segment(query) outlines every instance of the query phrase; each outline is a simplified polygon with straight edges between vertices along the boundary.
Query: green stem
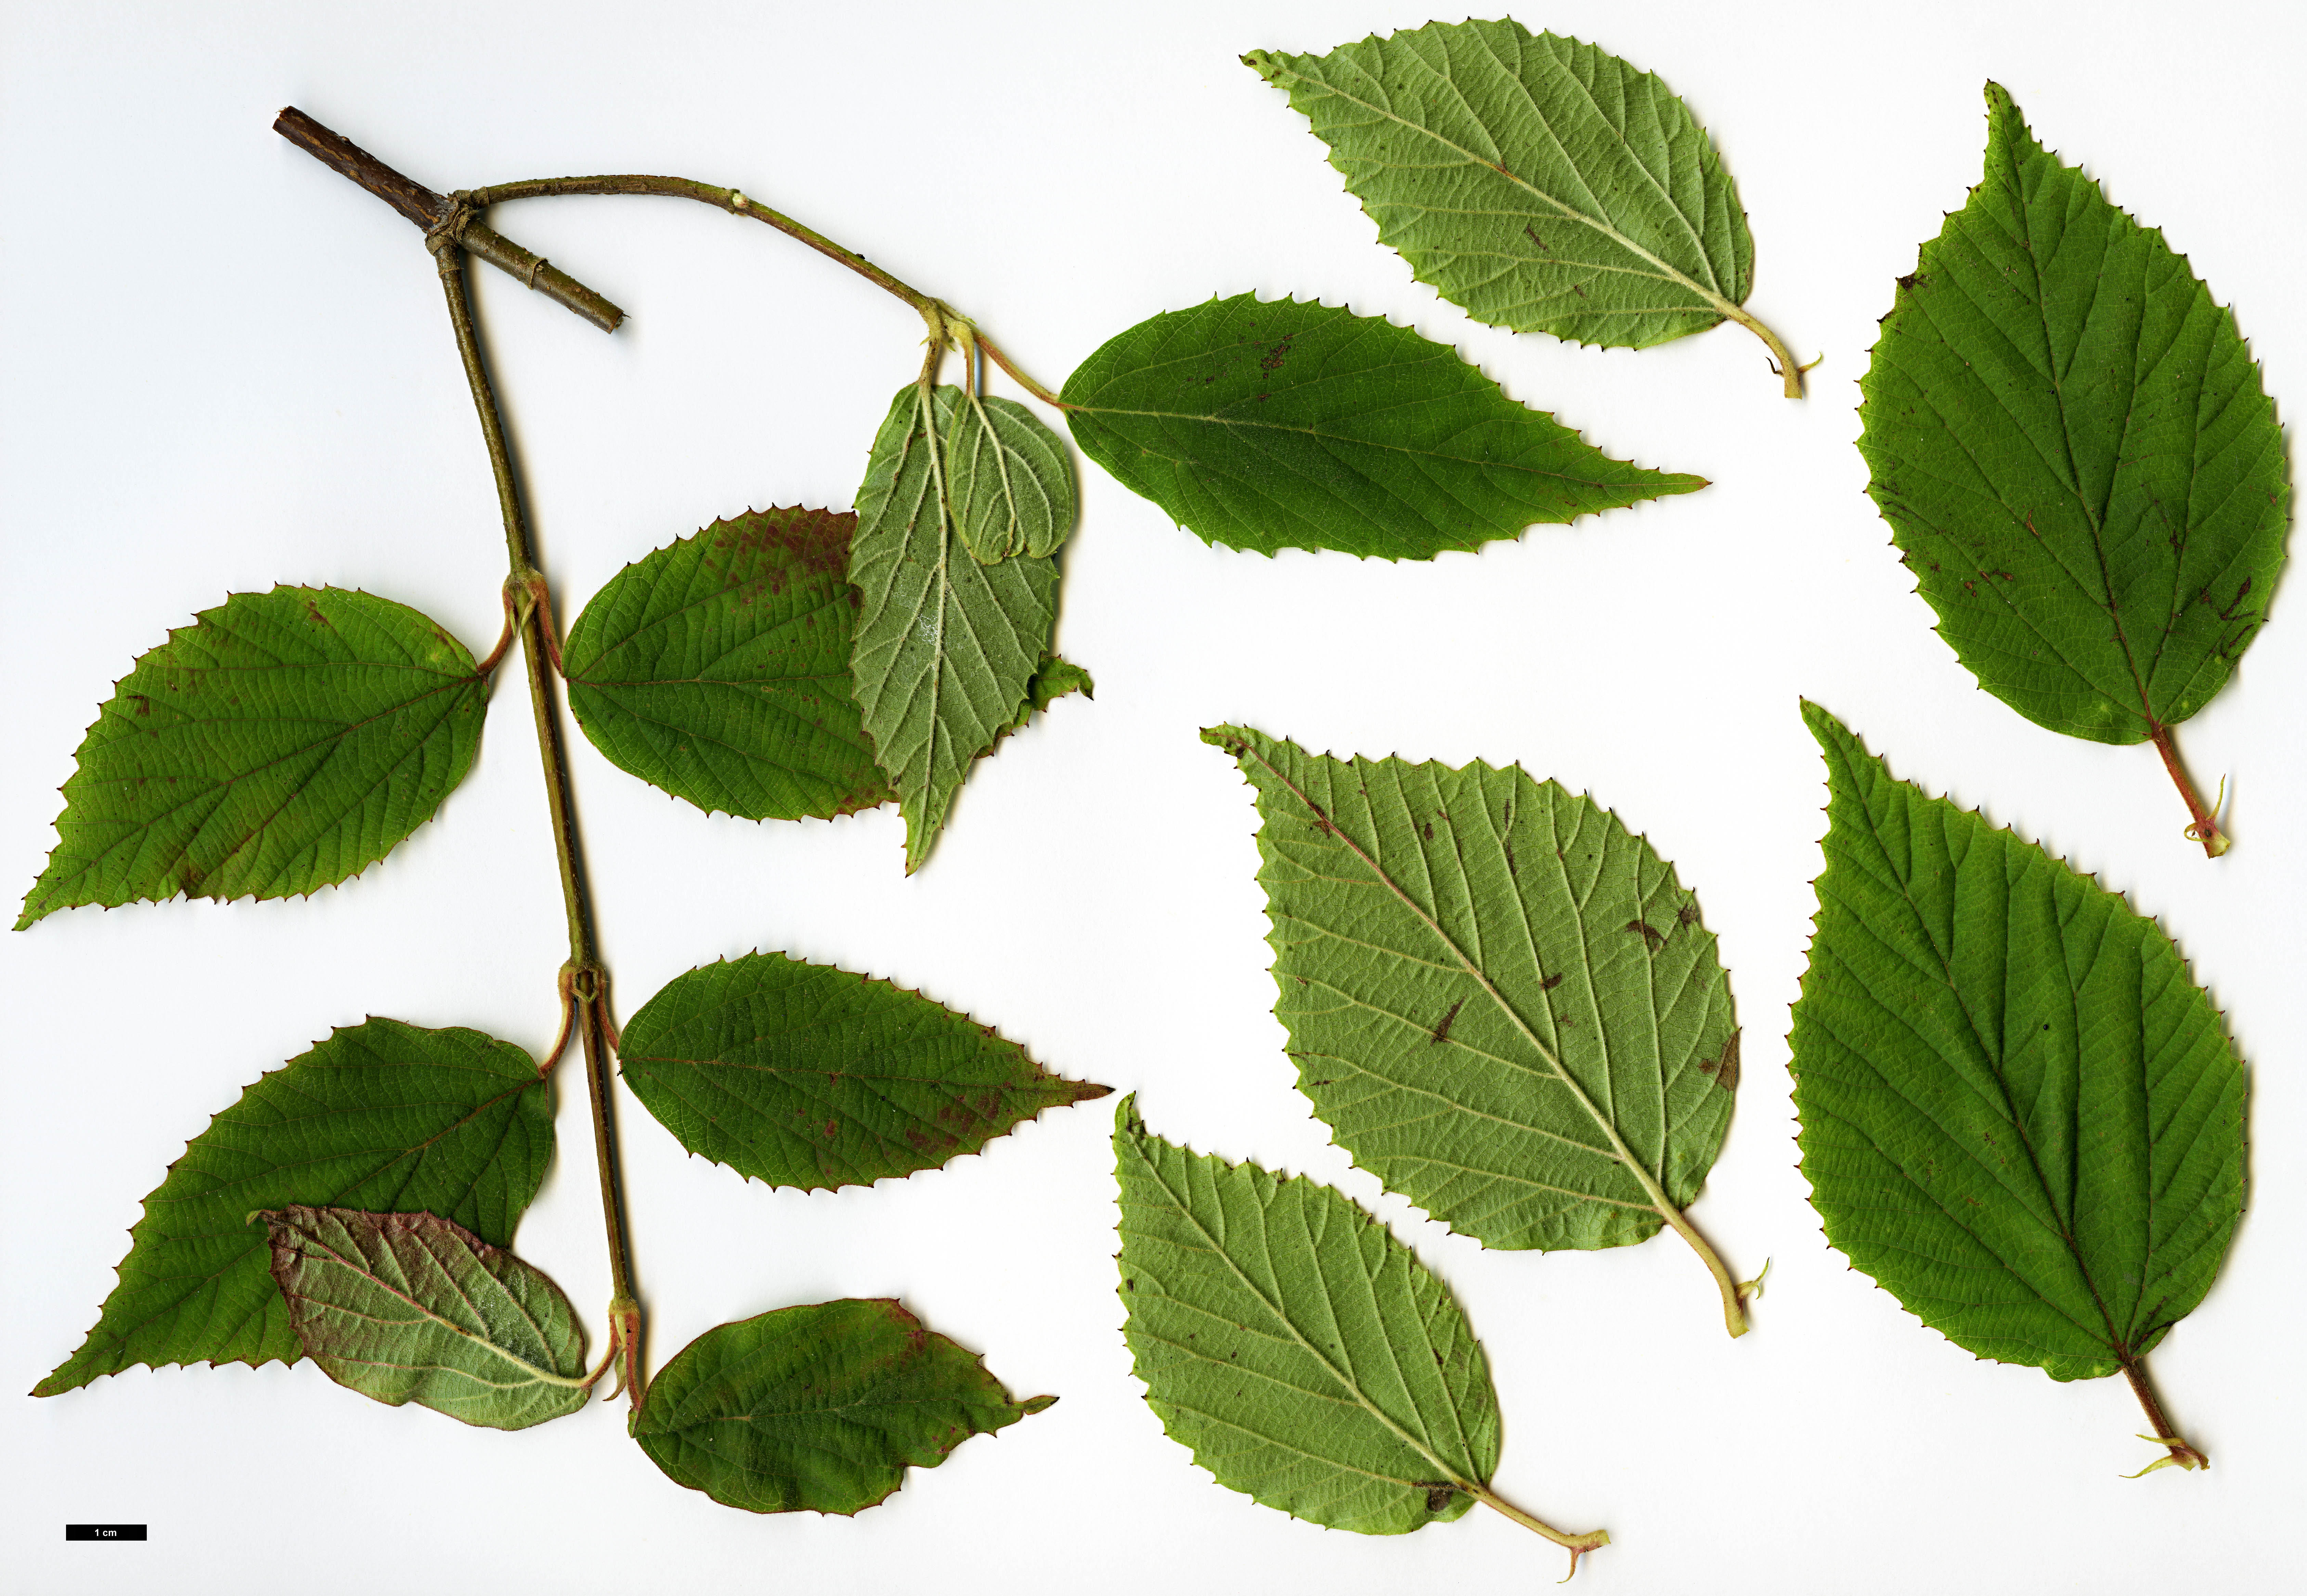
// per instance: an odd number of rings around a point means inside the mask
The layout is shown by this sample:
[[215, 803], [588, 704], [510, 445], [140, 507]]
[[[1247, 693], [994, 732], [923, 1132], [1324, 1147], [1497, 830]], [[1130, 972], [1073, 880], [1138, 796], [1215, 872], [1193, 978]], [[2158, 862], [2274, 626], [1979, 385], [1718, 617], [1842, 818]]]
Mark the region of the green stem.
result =
[[1784, 397], [1790, 398], [1803, 397], [1802, 376], [1810, 367], [1797, 363], [1785, 346], [1767, 326], [1743, 308], [1716, 297], [1716, 307], [1731, 320], [1745, 327], [1761, 339], [1771, 353], [1777, 371], [1782, 378]]
[[[633, 1285], [613, 1127], [607, 971], [599, 955], [570, 781], [562, 719], [548, 659], [556, 650], [547, 604], [531, 601], [519, 608], [519, 628], [564, 899], [570, 952], [562, 973], [564, 990], [574, 997], [577, 1028], [585, 1056], [613, 1294], [608, 1309], [613, 1345], [623, 1354], [625, 1382], [637, 1409], [644, 1395], [638, 1365], [639, 1315]], [[510, 568], [507, 590], [541, 596], [545, 579], [538, 568], [497, 402], [488, 376], [471, 310], [461, 246], [447, 228], [427, 235], [436, 258], [460, 354], [484, 434], [498, 493]]]
[[1477, 1499], [1521, 1525], [1568, 1549], [1571, 1554], [1570, 1572], [1565, 1580], [1574, 1575], [1579, 1558], [1588, 1552], [1610, 1542], [1608, 1532], [1599, 1531], [1574, 1535], [1559, 1532], [1514, 1506], [1485, 1487], [1475, 1486], [1469, 1488]]
[[948, 306], [818, 232], [733, 188], [723, 188], [681, 177], [633, 175], [521, 180], [459, 192], [456, 197], [481, 209], [514, 200], [562, 195], [639, 195], [688, 199], [764, 223], [832, 259], [907, 304], [937, 329], [942, 321], [959, 322], [989, 357], [1031, 395], [1055, 408], [1075, 408], [1021, 370], [996, 344]]

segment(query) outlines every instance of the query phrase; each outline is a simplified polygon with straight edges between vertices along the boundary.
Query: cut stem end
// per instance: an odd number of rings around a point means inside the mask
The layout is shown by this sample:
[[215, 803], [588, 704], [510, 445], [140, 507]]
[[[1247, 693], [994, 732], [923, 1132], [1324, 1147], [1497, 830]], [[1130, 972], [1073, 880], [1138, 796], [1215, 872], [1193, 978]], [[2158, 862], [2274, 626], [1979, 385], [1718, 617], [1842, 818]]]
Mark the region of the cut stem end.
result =
[[1610, 1537], [1605, 1530], [1578, 1534], [1566, 1534], [1520, 1509], [1486, 1488], [1470, 1487], [1471, 1492], [1481, 1502], [1516, 1523], [1568, 1550], [1571, 1555], [1570, 1569], [1564, 1583], [1574, 1575], [1579, 1557], [1610, 1542]]

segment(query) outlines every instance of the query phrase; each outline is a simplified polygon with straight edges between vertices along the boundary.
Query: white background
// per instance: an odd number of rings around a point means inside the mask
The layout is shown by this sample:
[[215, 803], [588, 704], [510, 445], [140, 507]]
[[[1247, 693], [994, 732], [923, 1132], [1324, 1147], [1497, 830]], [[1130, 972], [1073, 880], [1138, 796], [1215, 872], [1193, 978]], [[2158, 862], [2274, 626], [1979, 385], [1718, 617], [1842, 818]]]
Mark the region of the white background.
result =
[[[626, 1013], [682, 969], [759, 946], [899, 979], [999, 1027], [1057, 1071], [1134, 1090], [1159, 1133], [1334, 1182], [1382, 1214], [1452, 1285], [1488, 1349], [1507, 1423], [1500, 1491], [1554, 1523], [1614, 1535], [1579, 1575], [1586, 1592], [2277, 1591], [2299, 1576], [2307, 1400], [2296, 1371], [2307, 1225], [2307, 1010], [2293, 972], [2307, 866], [2307, 627], [2287, 586], [2234, 685], [2183, 734], [2206, 787], [2227, 779], [2235, 851], [2207, 863], [2153, 754], [2063, 739], [1983, 696], [1940, 641], [1864, 490], [1855, 388], [1896, 278], [1978, 175], [1988, 76], [2233, 303], [2278, 399], [2307, 380], [2295, 129], [2303, 13], [2277, 4], [1709, 4], [1567, 0], [1520, 20], [1589, 39], [1666, 77], [1725, 150], [1757, 240], [1754, 311], [1820, 368], [1793, 404], [1735, 326], [1636, 354], [1476, 327], [1385, 250], [1285, 98], [1235, 62], [1249, 47], [1313, 51], [1430, 19], [1408, 3], [1093, 4], [90, 4], [0, 8], [0, 884], [33, 881], [81, 733], [134, 657], [225, 595], [283, 581], [364, 588], [417, 606], [481, 650], [495, 636], [502, 555], [489, 476], [431, 265], [415, 228], [268, 131], [292, 102], [437, 189], [596, 170], [674, 173], [744, 187], [963, 309], [1050, 385], [1124, 327], [1214, 294], [1296, 293], [1417, 327], [1615, 454], [1711, 478], [1708, 491], [1417, 566], [1211, 550], [1086, 463], [1059, 641], [1097, 678], [977, 770], [929, 867], [905, 880], [896, 814], [766, 826], [706, 815], [573, 750], [605, 943]], [[941, 1172], [839, 1194], [775, 1193], [689, 1157], [629, 1098], [621, 1118], [654, 1361], [716, 1322], [840, 1295], [894, 1294], [1054, 1410], [957, 1452], [857, 1519], [749, 1516], [671, 1485], [624, 1437], [622, 1404], [513, 1436], [361, 1401], [306, 1366], [133, 1371], [52, 1400], [0, 1399], [0, 1585], [31, 1592], [761, 1590], [1414, 1592], [1525, 1590], [1560, 1575], [1562, 1554], [1490, 1513], [1394, 1539], [1317, 1530], [1214, 1485], [1145, 1408], [1118, 1328], [1109, 1101], [1057, 1112]], [[1824, 702], [1907, 775], [2070, 856], [2174, 933], [2252, 1066], [2251, 1209], [2217, 1286], [2152, 1360], [2171, 1413], [2214, 1468], [2120, 1480], [2154, 1456], [2127, 1389], [1973, 1361], [1827, 1249], [1797, 1169], [1784, 1033], [1805, 961], [1825, 789], [1797, 696]], [[1695, 1220], [1742, 1274], [1774, 1262], [1751, 1336], [1728, 1341], [1706, 1274], [1673, 1236], [1602, 1254], [1487, 1253], [1379, 1192], [1308, 1115], [1274, 1021], [1248, 789], [1196, 729], [1231, 719], [1338, 752], [1512, 763], [1591, 792], [1675, 861], [1720, 935], [1746, 1037], [1740, 1106]], [[563, 946], [532, 738], [517, 677], [500, 686], [480, 762], [436, 820], [361, 879], [301, 901], [78, 909], [0, 940], [0, 1390], [24, 1391], [81, 1341], [147, 1193], [188, 1139], [262, 1072], [370, 1012], [544, 1045]], [[564, 618], [625, 561], [748, 505], [850, 505], [876, 421], [918, 358], [913, 313], [769, 230], [679, 201], [573, 198], [506, 207], [492, 219], [632, 312], [614, 338], [476, 266], [483, 313]], [[519, 1240], [597, 1325], [606, 1286], [583, 1091], [565, 1074], [560, 1158]], [[66, 1520], [147, 1521], [146, 1545], [64, 1545]]]

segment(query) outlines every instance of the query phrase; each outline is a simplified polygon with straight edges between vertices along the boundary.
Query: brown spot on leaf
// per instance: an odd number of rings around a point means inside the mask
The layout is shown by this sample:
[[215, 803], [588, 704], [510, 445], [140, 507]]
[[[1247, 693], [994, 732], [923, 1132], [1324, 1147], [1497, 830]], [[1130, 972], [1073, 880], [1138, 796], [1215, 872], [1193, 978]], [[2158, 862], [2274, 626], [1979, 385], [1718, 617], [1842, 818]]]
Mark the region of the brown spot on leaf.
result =
[[1432, 1031], [1432, 1042], [1437, 1045], [1446, 1043], [1451, 1027], [1456, 1015], [1462, 1007], [1465, 999], [1462, 997], [1453, 1003]]
[[1428, 1511], [1437, 1513], [1445, 1508], [1455, 1493], [1455, 1488], [1446, 1483], [1430, 1483], [1422, 1486], [1426, 1492]]
[[1694, 901], [1683, 905], [1677, 911], [1677, 926], [1687, 926], [1698, 921], [1700, 912]]
[[1724, 1089], [1735, 1091], [1740, 1077], [1740, 1031], [1734, 1029], [1726, 1040], [1718, 1058], [1700, 1061], [1699, 1068]]
[[2234, 600], [2224, 610], [2219, 612], [2219, 619], [2232, 619], [2235, 618], [2235, 613], [2251, 590], [2253, 579], [2246, 577], [2236, 593]]
[[782, 593], [795, 577], [844, 576], [856, 523], [855, 515], [793, 507], [755, 511], [716, 522], [704, 534], [708, 540], [708, 559], [729, 586], [737, 589], [740, 604], [750, 604], [757, 597]]
[[1420, 830], [1423, 840], [1429, 841], [1434, 838], [1434, 828], [1431, 821], [1421, 823]]
[[1524, 232], [1539, 249], [1550, 253], [1550, 248], [1540, 235], [1537, 235], [1531, 225], [1525, 224]]
[[1565, 973], [1558, 972], [1542, 979], [1539, 984], [1540, 991], [1550, 991], [1560, 984], [1565, 978]]
[[836, 1119], [829, 1118], [825, 1123], [822, 1129], [822, 1133], [827, 1139], [833, 1139], [837, 1135], [837, 1122]]
[[1642, 935], [1651, 950], [1654, 952], [1662, 947], [1667, 940], [1665, 935], [1640, 918], [1629, 922], [1622, 928], [1630, 932], [1638, 932]]
[[1261, 369], [1271, 371], [1281, 368], [1291, 352], [1294, 336], [1285, 337], [1273, 347], [1259, 362]]

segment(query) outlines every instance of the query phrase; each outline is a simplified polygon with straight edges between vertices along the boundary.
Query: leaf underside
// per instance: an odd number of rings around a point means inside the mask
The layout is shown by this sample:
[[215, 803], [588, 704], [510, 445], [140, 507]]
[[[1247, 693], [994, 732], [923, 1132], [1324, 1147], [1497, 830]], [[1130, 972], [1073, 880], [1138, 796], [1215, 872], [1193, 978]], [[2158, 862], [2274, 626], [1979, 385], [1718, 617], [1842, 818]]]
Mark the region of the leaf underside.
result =
[[287, 1307], [272, 1280], [264, 1231], [247, 1223], [251, 1212], [301, 1205], [442, 1215], [497, 1246], [508, 1245], [553, 1156], [552, 1090], [525, 1051], [468, 1028], [422, 1029], [388, 1019], [346, 1028], [257, 1081], [199, 1134], [146, 1201], [115, 1287], [83, 1345], [32, 1392], [52, 1396], [135, 1365], [290, 1361], [301, 1355]]
[[1041, 558], [1052, 555], [1072, 532], [1076, 517], [1076, 498], [1071, 464], [1062, 440], [1025, 406], [1010, 400], [964, 393], [946, 449], [956, 533], [975, 559], [987, 564], [1022, 555]]
[[773, 1311], [709, 1330], [678, 1353], [653, 1380], [631, 1432], [667, 1476], [725, 1505], [761, 1513], [806, 1510], [848, 1515], [884, 1500], [902, 1485], [905, 1466], [934, 1467], [969, 1436], [996, 1431], [1053, 1403], [1047, 1395], [1015, 1403], [975, 1356], [933, 1331], [893, 1300], [846, 1300]]
[[1366, 1533], [1399, 1533], [1463, 1515], [1497, 1468], [1502, 1426], [1485, 1355], [1449, 1290], [1378, 1222], [1339, 1192], [1309, 1181], [1189, 1152], [1148, 1133], [1127, 1097], [1118, 1108], [1114, 1139], [1121, 1208], [1120, 1295], [1129, 1313], [1124, 1333], [1149, 1403], [1166, 1428], [1222, 1484], [1305, 1521]]
[[273, 1271], [304, 1353], [337, 1382], [390, 1406], [413, 1402], [476, 1426], [516, 1430], [573, 1413], [584, 1406], [587, 1392], [567, 1383], [583, 1375], [583, 1336], [566, 1295], [536, 1267], [433, 1214], [385, 1214], [296, 1206], [266, 1214]]
[[88, 731], [64, 792], [58, 845], [24, 903], [18, 930], [62, 908], [187, 897], [270, 899], [306, 893], [358, 875], [428, 819], [471, 767], [480, 736], [487, 687], [465, 647], [417, 611], [362, 592], [280, 586], [264, 593], [236, 593], [140, 658]]
[[1700, 489], [1704, 479], [1652, 471], [1607, 457], [1547, 414], [1516, 403], [1453, 350], [1384, 320], [1293, 299], [1266, 302], [1245, 294], [1154, 317], [1107, 341], [1065, 383], [1068, 422], [1085, 453], [1207, 542], [1269, 554], [1284, 548], [1330, 549], [1366, 557], [1420, 559], [1517, 535], [1530, 524], [1566, 524], [1580, 516]]
[[1303, 1090], [1358, 1164], [1454, 1230], [1497, 1248], [1600, 1248], [1642, 1242], [1697, 1194], [1725, 1135], [1737, 1079], [1738, 1035], [1714, 938], [1669, 865], [1595, 803], [1520, 770], [1320, 756], [1248, 729], [1224, 726], [1203, 735], [1234, 755], [1258, 795], [1260, 881], [1267, 894], [1278, 1003]]
[[1055, 625], [1058, 568], [1053, 559], [1020, 556], [987, 566], [972, 558], [952, 532], [934, 445], [950, 433], [961, 390], [948, 386], [934, 389], [935, 431], [928, 425], [919, 388], [900, 389], [875, 440], [859, 503], [847, 576], [862, 596], [851, 657], [855, 695], [878, 762], [896, 789], [907, 828], [907, 873], [924, 862], [972, 762], [999, 740], [1028, 704], [1031, 682], [1048, 654]]
[[1753, 243], [1733, 183], [1712, 143], [1685, 105], [1657, 79], [1586, 43], [1549, 34], [1531, 35], [1517, 22], [1471, 21], [1369, 38], [1320, 56], [1252, 52], [1243, 62], [1289, 93], [1387, 243], [1402, 252], [1416, 277], [1486, 323], [1599, 345], [1642, 348], [1712, 327], [1747, 298], [1752, 277]]
[[1984, 687], [2041, 726], [2094, 741], [2136, 744], [2191, 716], [2219, 690], [2260, 627], [2283, 562], [2289, 493], [2284, 438], [2234, 321], [2162, 237], [2107, 201], [2097, 183], [2040, 147], [2003, 90], [1989, 84], [1990, 133], [1983, 179], [1901, 284], [1861, 387], [1870, 490], [1946, 639]]
[[973, 1152], [1044, 1109], [1105, 1095], [1111, 1088], [1046, 1074], [1019, 1046], [964, 1016], [901, 986], [774, 953], [759, 953], [690, 970], [664, 987], [627, 1023], [620, 1053], [625, 1080], [642, 1103], [689, 1151], [774, 1185], [823, 1191], [906, 1175]]
[[2239, 1220], [2244, 1188], [2244, 1073], [2207, 997], [2156, 923], [2041, 849], [1894, 777], [1832, 715], [1807, 704], [1804, 714], [1826, 755], [1831, 800], [1815, 933], [1791, 1032], [1803, 1169], [1831, 1242], [1926, 1324], [1982, 1358], [2039, 1366], [2059, 1380], [2104, 1376], [2142, 1356], [2204, 1296]]
[[572, 627], [563, 653], [570, 706], [588, 738], [612, 764], [699, 807], [749, 819], [829, 817], [878, 806], [896, 796], [873, 760], [851, 690], [850, 661], [856, 598], [845, 577], [855, 516], [799, 508], [778, 508], [721, 520], [629, 566], [594, 596]]

